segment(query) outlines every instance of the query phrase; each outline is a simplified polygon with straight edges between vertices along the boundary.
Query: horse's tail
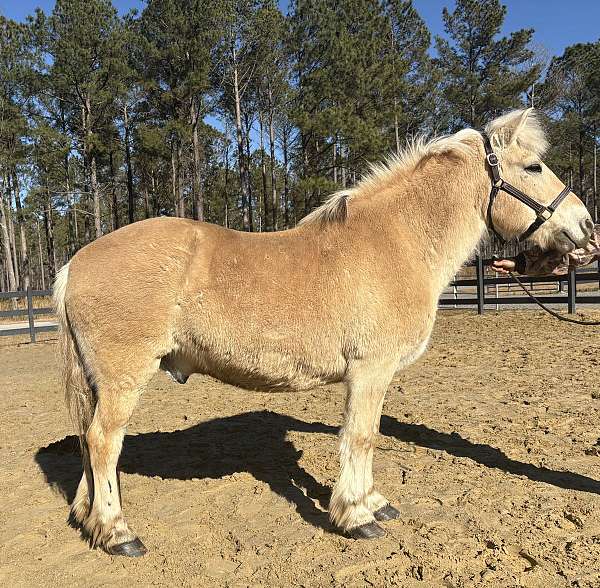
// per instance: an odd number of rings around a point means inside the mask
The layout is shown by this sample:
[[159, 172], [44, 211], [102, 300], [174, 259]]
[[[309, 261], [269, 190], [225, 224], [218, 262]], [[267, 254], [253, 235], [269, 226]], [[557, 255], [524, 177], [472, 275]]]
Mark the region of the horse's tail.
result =
[[53, 298], [55, 309], [59, 322], [59, 347], [62, 358], [63, 376], [66, 403], [69, 415], [79, 435], [80, 442], [84, 443], [86, 433], [92, 421], [96, 403], [95, 385], [89, 371], [79, 342], [70, 322], [65, 300], [68, 285], [69, 269], [69, 264], [65, 264], [58, 273], [54, 283]]

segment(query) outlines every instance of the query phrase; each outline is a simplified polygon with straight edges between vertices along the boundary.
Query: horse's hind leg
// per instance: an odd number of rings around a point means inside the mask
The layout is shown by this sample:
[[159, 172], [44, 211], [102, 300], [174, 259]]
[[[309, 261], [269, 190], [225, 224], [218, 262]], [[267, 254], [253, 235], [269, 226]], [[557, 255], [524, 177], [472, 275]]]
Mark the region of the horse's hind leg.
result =
[[348, 371], [347, 384], [348, 388], [343, 428], [340, 433], [340, 474], [332, 495], [330, 507], [330, 517], [334, 523], [352, 536], [358, 538], [376, 538], [384, 535], [384, 531], [375, 520], [388, 520], [397, 516], [397, 512], [382, 495], [374, 491], [372, 471], [373, 449], [378, 430], [385, 392], [395, 370], [395, 366], [366, 365], [362, 362], [356, 362]]
[[[120, 486], [117, 469], [117, 465], [125, 433], [126, 426], [137, 402], [143, 385], [148, 381], [149, 376], [144, 378], [124, 378], [117, 384], [110, 384], [100, 381], [98, 387], [98, 399], [93, 419], [86, 435], [86, 443], [89, 454], [89, 477], [87, 477], [87, 487], [91, 501], [91, 507], [89, 513], [83, 522], [83, 526], [93, 545], [100, 545], [110, 553], [117, 555], [139, 556], [145, 553], [146, 549], [138, 538], [129, 528], [123, 516]], [[80, 485], [81, 495], [74, 502], [74, 509], [80, 511], [78, 500], [84, 506], [84, 478]]]
[[[88, 515], [90, 511], [90, 498], [88, 490], [88, 478], [91, 474], [89, 463], [89, 453], [86, 442], [82, 446], [84, 470], [71, 506], [70, 519], [75, 526], [83, 525], [85, 519]], [[91, 485], [93, 488], [93, 479]]]

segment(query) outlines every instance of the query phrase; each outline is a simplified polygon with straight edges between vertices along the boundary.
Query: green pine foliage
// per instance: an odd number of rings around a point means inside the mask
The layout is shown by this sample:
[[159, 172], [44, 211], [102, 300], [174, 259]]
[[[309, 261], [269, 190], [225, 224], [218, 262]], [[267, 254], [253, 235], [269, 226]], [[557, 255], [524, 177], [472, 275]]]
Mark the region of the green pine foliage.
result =
[[498, 37], [506, 15], [506, 7], [500, 4], [499, 0], [457, 0], [454, 12], [443, 9], [443, 17], [447, 38], [436, 37], [437, 58], [434, 63], [441, 71], [441, 84], [452, 128], [457, 128], [465, 124], [474, 127], [480, 127], [489, 119], [508, 109], [521, 106], [523, 95], [539, 77], [540, 69], [538, 65], [529, 65], [534, 55], [531, 48], [533, 29], [523, 29], [512, 33], [506, 37]]

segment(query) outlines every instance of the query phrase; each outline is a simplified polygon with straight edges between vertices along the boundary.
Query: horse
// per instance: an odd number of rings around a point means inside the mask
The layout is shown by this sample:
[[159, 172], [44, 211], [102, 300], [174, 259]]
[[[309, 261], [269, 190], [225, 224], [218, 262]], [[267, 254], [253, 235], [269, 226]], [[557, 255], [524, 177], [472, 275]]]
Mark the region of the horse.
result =
[[[340, 471], [330, 501], [330, 520], [340, 532], [355, 538], [380, 538], [386, 531], [379, 523], [399, 517], [399, 511], [373, 487], [372, 459], [385, 393], [394, 375], [421, 356], [429, 344], [441, 291], [475, 250], [490, 225], [507, 240], [526, 234], [530, 244], [563, 252], [587, 244], [593, 225], [586, 207], [541, 160], [548, 145], [538, 115], [530, 109], [511, 112], [488, 123], [484, 134], [471, 128], [431, 140], [415, 139], [399, 154], [376, 166], [353, 188], [337, 192], [293, 229], [266, 233], [245, 233], [190, 219], [162, 217], [137, 222], [106, 235], [82, 248], [58, 273], [53, 294], [59, 321], [67, 405], [80, 439], [84, 471], [71, 507], [71, 518], [92, 544], [116, 555], [141, 556], [148, 550], [124, 520], [117, 465], [128, 421], [145, 386], [160, 368], [182, 383], [195, 372], [250, 390], [308, 389], [323, 384], [343, 382], [348, 390], [339, 438]], [[560, 207], [552, 198], [560, 192]]]

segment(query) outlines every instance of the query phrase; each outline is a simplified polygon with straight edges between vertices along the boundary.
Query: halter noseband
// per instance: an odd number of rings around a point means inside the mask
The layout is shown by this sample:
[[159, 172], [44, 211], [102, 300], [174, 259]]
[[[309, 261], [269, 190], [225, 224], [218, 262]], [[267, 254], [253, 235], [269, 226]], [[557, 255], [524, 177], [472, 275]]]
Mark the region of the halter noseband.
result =
[[487, 222], [488, 226], [502, 243], [507, 242], [495, 229], [492, 216], [492, 210], [495, 198], [500, 191], [504, 191], [518, 200], [533, 210], [536, 214], [536, 218], [531, 224], [525, 232], [517, 238], [520, 243], [528, 238], [543, 224], [551, 218], [556, 209], [571, 191], [570, 186], [566, 186], [558, 196], [547, 206], [540, 203], [502, 179], [499, 170], [499, 161], [497, 156], [493, 151], [489, 137], [485, 133], [481, 133], [483, 138], [486, 155], [486, 160], [492, 176], [492, 185], [490, 193], [487, 211]]

